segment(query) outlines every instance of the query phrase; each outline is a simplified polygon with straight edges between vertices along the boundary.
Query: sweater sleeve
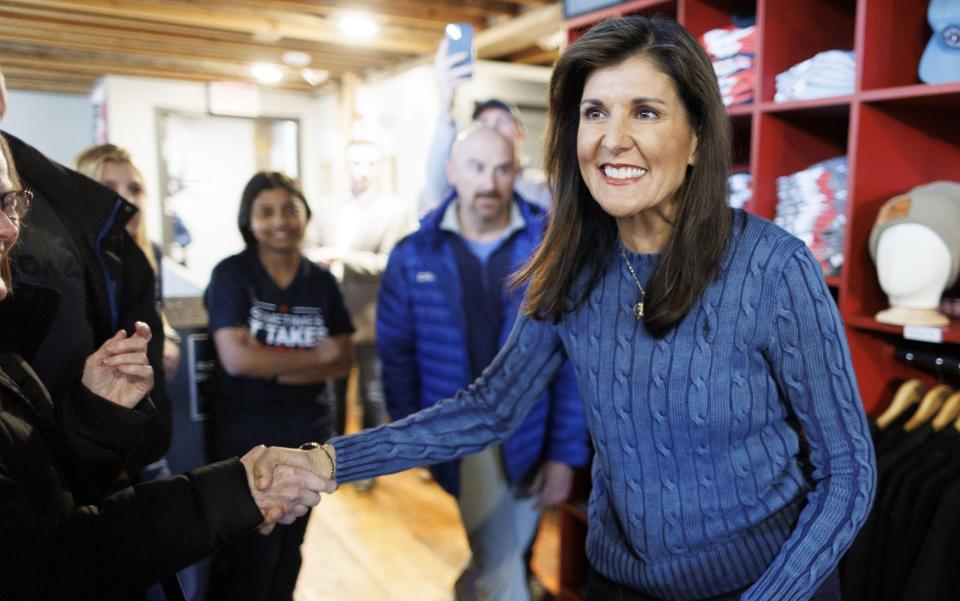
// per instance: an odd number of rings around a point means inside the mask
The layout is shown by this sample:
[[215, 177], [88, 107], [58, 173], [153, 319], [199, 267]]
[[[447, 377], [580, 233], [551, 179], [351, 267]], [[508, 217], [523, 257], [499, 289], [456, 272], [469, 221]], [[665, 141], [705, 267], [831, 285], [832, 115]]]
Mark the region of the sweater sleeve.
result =
[[875, 490], [876, 468], [871, 439], [859, 395], [846, 340], [836, 306], [823, 280], [821, 268], [804, 244], [798, 242], [798, 247], [788, 258], [779, 277], [767, 355], [776, 381], [790, 408], [799, 421], [808, 448], [814, 486], [791, 534], [764, 573], [742, 596], [743, 601], [807, 601], [837, 565], [869, 513]]
[[563, 363], [564, 355], [556, 325], [521, 315], [506, 342], [490, 365], [472, 385], [455, 396], [396, 422], [350, 436], [336, 438], [331, 441], [336, 450], [337, 481], [345, 482], [399, 471], [413, 467], [438, 463], [474, 453], [506, 437], [520, 424]]
[[7, 599], [60, 599], [118, 598], [137, 593], [150, 584], [200, 559], [221, 545], [235, 540], [261, 522], [262, 517], [250, 494], [244, 469], [236, 458], [194, 470], [186, 475], [155, 480], [119, 491], [96, 504], [72, 508], [65, 516], [54, 518], [31, 501], [23, 483], [0, 463], [0, 541], [0, 597]]

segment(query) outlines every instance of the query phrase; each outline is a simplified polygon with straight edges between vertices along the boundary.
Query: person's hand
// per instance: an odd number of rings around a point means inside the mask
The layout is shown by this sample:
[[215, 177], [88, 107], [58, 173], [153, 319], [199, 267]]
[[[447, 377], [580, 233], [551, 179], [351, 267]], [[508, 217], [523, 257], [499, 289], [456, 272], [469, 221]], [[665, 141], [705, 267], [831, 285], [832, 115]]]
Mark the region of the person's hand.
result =
[[448, 55], [448, 41], [445, 36], [439, 46], [435, 57], [434, 68], [438, 91], [439, 110], [441, 114], [450, 115], [452, 111], [455, 92], [458, 86], [472, 77], [473, 64], [457, 65], [470, 57], [467, 52], [458, 52], [452, 55]]
[[335, 472], [336, 450], [331, 444], [325, 444], [322, 449], [318, 447], [310, 450], [294, 449], [279, 447], [270, 447], [261, 455], [257, 457], [253, 466], [253, 470], [256, 486], [262, 490], [271, 486], [277, 468], [281, 466], [294, 466], [312, 472], [325, 482], [324, 492], [333, 493], [339, 486], [333, 478]]
[[128, 337], [125, 331], [119, 331], [87, 358], [81, 380], [82, 384], [93, 393], [124, 407], [131, 408], [138, 404], [152, 388], [154, 384], [154, 372], [148, 361], [146, 352], [151, 333], [149, 326], [142, 322], [136, 322], [134, 335]]
[[[316, 506], [320, 501], [320, 492], [332, 492], [336, 489], [329, 481], [316, 475], [306, 466], [311, 465], [308, 458], [304, 461], [307, 451], [260, 445], [251, 450], [240, 459], [246, 471], [249, 489], [254, 500], [264, 517], [264, 521], [259, 528], [261, 534], [268, 534], [277, 523], [288, 524], [305, 515], [311, 507]], [[269, 477], [261, 478], [256, 475], [257, 465], [270, 465]]]
[[530, 494], [538, 494], [537, 508], [541, 510], [555, 506], [569, 497], [572, 489], [574, 474], [574, 469], [563, 463], [555, 461], [547, 461], [539, 469], [529, 489]]

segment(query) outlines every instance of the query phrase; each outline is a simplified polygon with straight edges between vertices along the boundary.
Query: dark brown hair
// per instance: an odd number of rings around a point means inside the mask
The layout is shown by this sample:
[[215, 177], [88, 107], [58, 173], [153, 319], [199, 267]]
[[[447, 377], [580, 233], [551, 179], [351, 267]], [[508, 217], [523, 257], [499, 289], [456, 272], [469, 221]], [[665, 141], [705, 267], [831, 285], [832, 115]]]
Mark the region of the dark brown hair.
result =
[[[671, 18], [633, 16], [602, 21], [565, 49], [555, 65], [549, 88], [548, 125], [545, 134], [545, 163], [554, 196], [551, 219], [544, 240], [534, 257], [515, 277], [515, 286], [529, 283], [526, 311], [535, 318], [559, 320], [563, 313], [582, 304], [599, 281], [617, 239], [616, 219], [605, 213], [593, 199], [581, 175], [577, 155], [577, 136], [582, 93], [587, 77], [597, 69], [614, 66], [638, 54], [653, 60], [673, 81], [692, 129], [698, 137], [695, 165], [687, 168], [686, 178], [677, 192], [677, 211], [674, 226], [658, 267], [647, 286], [645, 326], [653, 336], [662, 337], [687, 314], [708, 284], [716, 278], [729, 235], [733, 215], [726, 203], [726, 180], [731, 158], [731, 133], [712, 64], [693, 36]], [[577, 276], [587, 269], [587, 284], [571, 307], [568, 298]]]
[[282, 189], [287, 191], [291, 196], [300, 200], [305, 208], [307, 220], [311, 218], [311, 210], [298, 184], [290, 177], [280, 172], [269, 172], [263, 171], [255, 174], [247, 183], [242, 193], [238, 216], [238, 227], [247, 247], [255, 247], [257, 242], [251, 228], [251, 218], [253, 202], [262, 191], [274, 189]]

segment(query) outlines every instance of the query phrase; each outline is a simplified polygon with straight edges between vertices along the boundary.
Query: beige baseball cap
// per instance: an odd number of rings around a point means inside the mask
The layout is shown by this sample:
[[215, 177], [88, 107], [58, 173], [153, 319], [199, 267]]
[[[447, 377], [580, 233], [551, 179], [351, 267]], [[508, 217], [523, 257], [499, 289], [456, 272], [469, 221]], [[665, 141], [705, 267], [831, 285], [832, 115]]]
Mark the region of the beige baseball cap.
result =
[[960, 183], [948, 181], [938, 181], [916, 187], [904, 194], [891, 198], [881, 208], [871, 232], [869, 240], [869, 249], [871, 256], [875, 261], [880, 234], [886, 229], [900, 223], [915, 223], [929, 228], [943, 240], [949, 250], [951, 258], [951, 270], [947, 286], [952, 286], [960, 273]]

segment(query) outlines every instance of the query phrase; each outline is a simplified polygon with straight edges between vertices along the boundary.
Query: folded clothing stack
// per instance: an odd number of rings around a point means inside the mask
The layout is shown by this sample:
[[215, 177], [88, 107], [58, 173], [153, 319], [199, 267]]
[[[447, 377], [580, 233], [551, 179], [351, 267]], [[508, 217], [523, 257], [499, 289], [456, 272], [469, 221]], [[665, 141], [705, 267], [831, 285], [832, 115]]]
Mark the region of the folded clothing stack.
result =
[[849, 94], [853, 93], [856, 70], [856, 60], [854, 51], [834, 50], [821, 52], [781, 73], [776, 76], [776, 91], [774, 101], [781, 102], [812, 99]]
[[847, 156], [841, 156], [818, 163], [794, 174], [777, 178], [777, 202], [775, 222], [786, 230], [804, 241], [822, 266], [825, 275], [837, 275], [843, 262], [843, 245], [846, 226], [845, 210], [847, 199]]
[[728, 194], [727, 198], [729, 206], [739, 209], [743, 208], [752, 199], [752, 174], [748, 171], [735, 171], [728, 176]]
[[756, 47], [757, 43], [755, 26], [742, 27], [731, 26], [708, 31], [699, 40], [713, 62], [724, 104], [730, 106], [753, 102], [757, 81], [757, 74], [755, 64]]

